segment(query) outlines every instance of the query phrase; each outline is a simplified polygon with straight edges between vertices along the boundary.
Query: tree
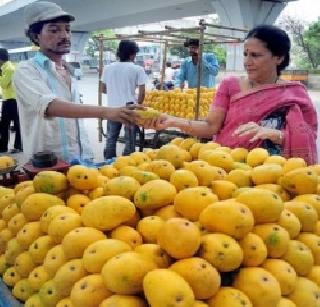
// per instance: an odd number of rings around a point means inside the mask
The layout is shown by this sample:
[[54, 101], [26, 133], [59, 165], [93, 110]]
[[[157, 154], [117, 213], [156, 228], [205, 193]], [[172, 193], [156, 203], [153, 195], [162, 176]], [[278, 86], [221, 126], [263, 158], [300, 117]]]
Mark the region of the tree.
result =
[[[98, 41], [93, 37], [97, 36], [102, 35], [107, 38], [115, 38], [115, 34], [113, 30], [111, 29], [104, 29], [106, 30], [93, 31], [88, 42], [87, 50], [87, 54], [92, 57], [94, 57], [95, 52], [99, 52], [99, 46]], [[116, 40], [108, 40], [104, 41], [104, 51], [113, 51], [115, 54], [119, 43], [119, 40], [115, 39]]]
[[299, 67], [304, 68], [309, 68], [316, 69], [320, 64], [320, 19], [313, 23], [308, 26], [305, 22], [296, 18], [289, 16], [284, 16], [280, 22], [280, 26], [289, 33], [292, 37], [293, 41], [296, 46], [293, 47], [293, 52], [296, 59], [296, 63]]
[[312, 23], [309, 27], [304, 33], [303, 35], [307, 44], [308, 54], [309, 54], [313, 69], [317, 69], [319, 67], [320, 63], [320, 17], [316, 22]]
[[[224, 45], [220, 44], [205, 44], [204, 47], [203, 51], [206, 52], [214, 53], [217, 58], [218, 61], [221, 66], [225, 66], [226, 62], [226, 50]], [[174, 56], [178, 56], [182, 58], [184, 58], [188, 56], [189, 55], [188, 50], [188, 49], [183, 46], [175, 46], [177, 47], [173, 47], [169, 48], [170, 55]]]

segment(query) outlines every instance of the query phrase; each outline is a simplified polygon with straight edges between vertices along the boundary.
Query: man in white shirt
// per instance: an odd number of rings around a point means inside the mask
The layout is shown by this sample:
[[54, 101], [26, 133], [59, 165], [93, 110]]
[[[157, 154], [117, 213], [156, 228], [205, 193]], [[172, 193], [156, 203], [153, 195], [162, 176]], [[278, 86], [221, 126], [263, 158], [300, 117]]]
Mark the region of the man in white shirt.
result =
[[173, 80], [174, 82], [174, 68], [173, 70], [171, 62], [167, 62], [166, 64], [165, 75], [165, 84], [167, 89], [172, 89], [174, 85]]
[[36, 153], [42, 151], [53, 151], [59, 158], [70, 161], [76, 158], [93, 158], [92, 152], [82, 124], [81, 118], [101, 118], [117, 120], [128, 123], [133, 121], [135, 113], [127, 108], [111, 108], [89, 105], [83, 105], [79, 103], [79, 94], [76, 87], [76, 83], [63, 61], [63, 55], [70, 53], [71, 38], [70, 22], [76, 18], [63, 10], [60, 6], [52, 2], [39, 1], [30, 4], [25, 9], [26, 35], [35, 45], [39, 46], [39, 51], [34, 58], [20, 63], [16, 69], [13, 82], [16, 92], [16, 98], [19, 108], [19, 114], [21, 126], [21, 131], [24, 147], [24, 162], [28, 161]]
[[[111, 64], [105, 67], [102, 78], [102, 91], [107, 94], [107, 99], [108, 107], [122, 107], [129, 104], [134, 103], [142, 104], [145, 96], [145, 83], [147, 78], [143, 68], [135, 64], [134, 61], [139, 48], [135, 42], [128, 40], [122, 40], [119, 45], [118, 50], [118, 56], [120, 61]], [[116, 156], [116, 146], [122, 125], [121, 122], [113, 120], [108, 120], [107, 125], [107, 137], [106, 146], [104, 154], [106, 159], [108, 159]], [[136, 127], [125, 127], [125, 146], [123, 154], [127, 155], [135, 151]], [[138, 88], [138, 98], [136, 98], [136, 88]]]

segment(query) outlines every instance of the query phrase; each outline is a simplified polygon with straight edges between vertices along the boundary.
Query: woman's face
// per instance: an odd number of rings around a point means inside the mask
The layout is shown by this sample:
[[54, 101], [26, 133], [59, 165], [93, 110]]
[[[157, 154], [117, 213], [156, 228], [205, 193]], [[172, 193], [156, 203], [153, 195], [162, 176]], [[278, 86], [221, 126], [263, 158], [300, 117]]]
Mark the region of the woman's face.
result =
[[274, 82], [274, 80], [277, 76], [277, 66], [283, 61], [283, 57], [275, 56], [272, 53], [269, 49], [267, 49], [264, 42], [258, 39], [254, 38], [250, 38], [245, 41], [244, 46], [244, 66], [247, 72], [248, 77], [249, 81], [254, 82]]

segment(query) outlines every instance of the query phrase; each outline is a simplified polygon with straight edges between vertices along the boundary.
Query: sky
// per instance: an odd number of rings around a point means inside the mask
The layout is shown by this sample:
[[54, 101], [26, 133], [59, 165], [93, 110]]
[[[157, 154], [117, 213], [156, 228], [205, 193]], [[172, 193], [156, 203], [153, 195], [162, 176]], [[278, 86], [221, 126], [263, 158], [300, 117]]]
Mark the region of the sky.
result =
[[308, 22], [316, 21], [320, 15], [320, 0], [300, 0], [296, 1], [291, 1], [283, 11], [282, 14], [286, 14], [288, 15], [297, 17]]

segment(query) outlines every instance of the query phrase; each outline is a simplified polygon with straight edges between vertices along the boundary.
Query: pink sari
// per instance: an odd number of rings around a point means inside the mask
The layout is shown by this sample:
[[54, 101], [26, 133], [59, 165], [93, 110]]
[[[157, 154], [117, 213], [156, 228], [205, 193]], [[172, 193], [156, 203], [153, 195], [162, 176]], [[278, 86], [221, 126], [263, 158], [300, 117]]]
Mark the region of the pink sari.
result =
[[[285, 82], [271, 85], [267, 85], [259, 88], [250, 90], [244, 93], [239, 90], [235, 93], [235, 82], [239, 82], [237, 78], [229, 78], [223, 82], [218, 90], [215, 102], [213, 107], [221, 107], [226, 109], [226, 117], [223, 126], [216, 136], [215, 141], [221, 144], [232, 148], [239, 147], [243, 147], [249, 150], [260, 146], [263, 141], [249, 142], [252, 136], [237, 137], [232, 135], [235, 130], [241, 125], [252, 121], [258, 123], [273, 113], [280, 110], [285, 110], [284, 140], [282, 146], [282, 155], [286, 157], [301, 157], [309, 164], [315, 164], [317, 160], [316, 140], [317, 136], [317, 115], [314, 107], [303, 85], [297, 82]], [[230, 85], [234, 87], [230, 92]]]

